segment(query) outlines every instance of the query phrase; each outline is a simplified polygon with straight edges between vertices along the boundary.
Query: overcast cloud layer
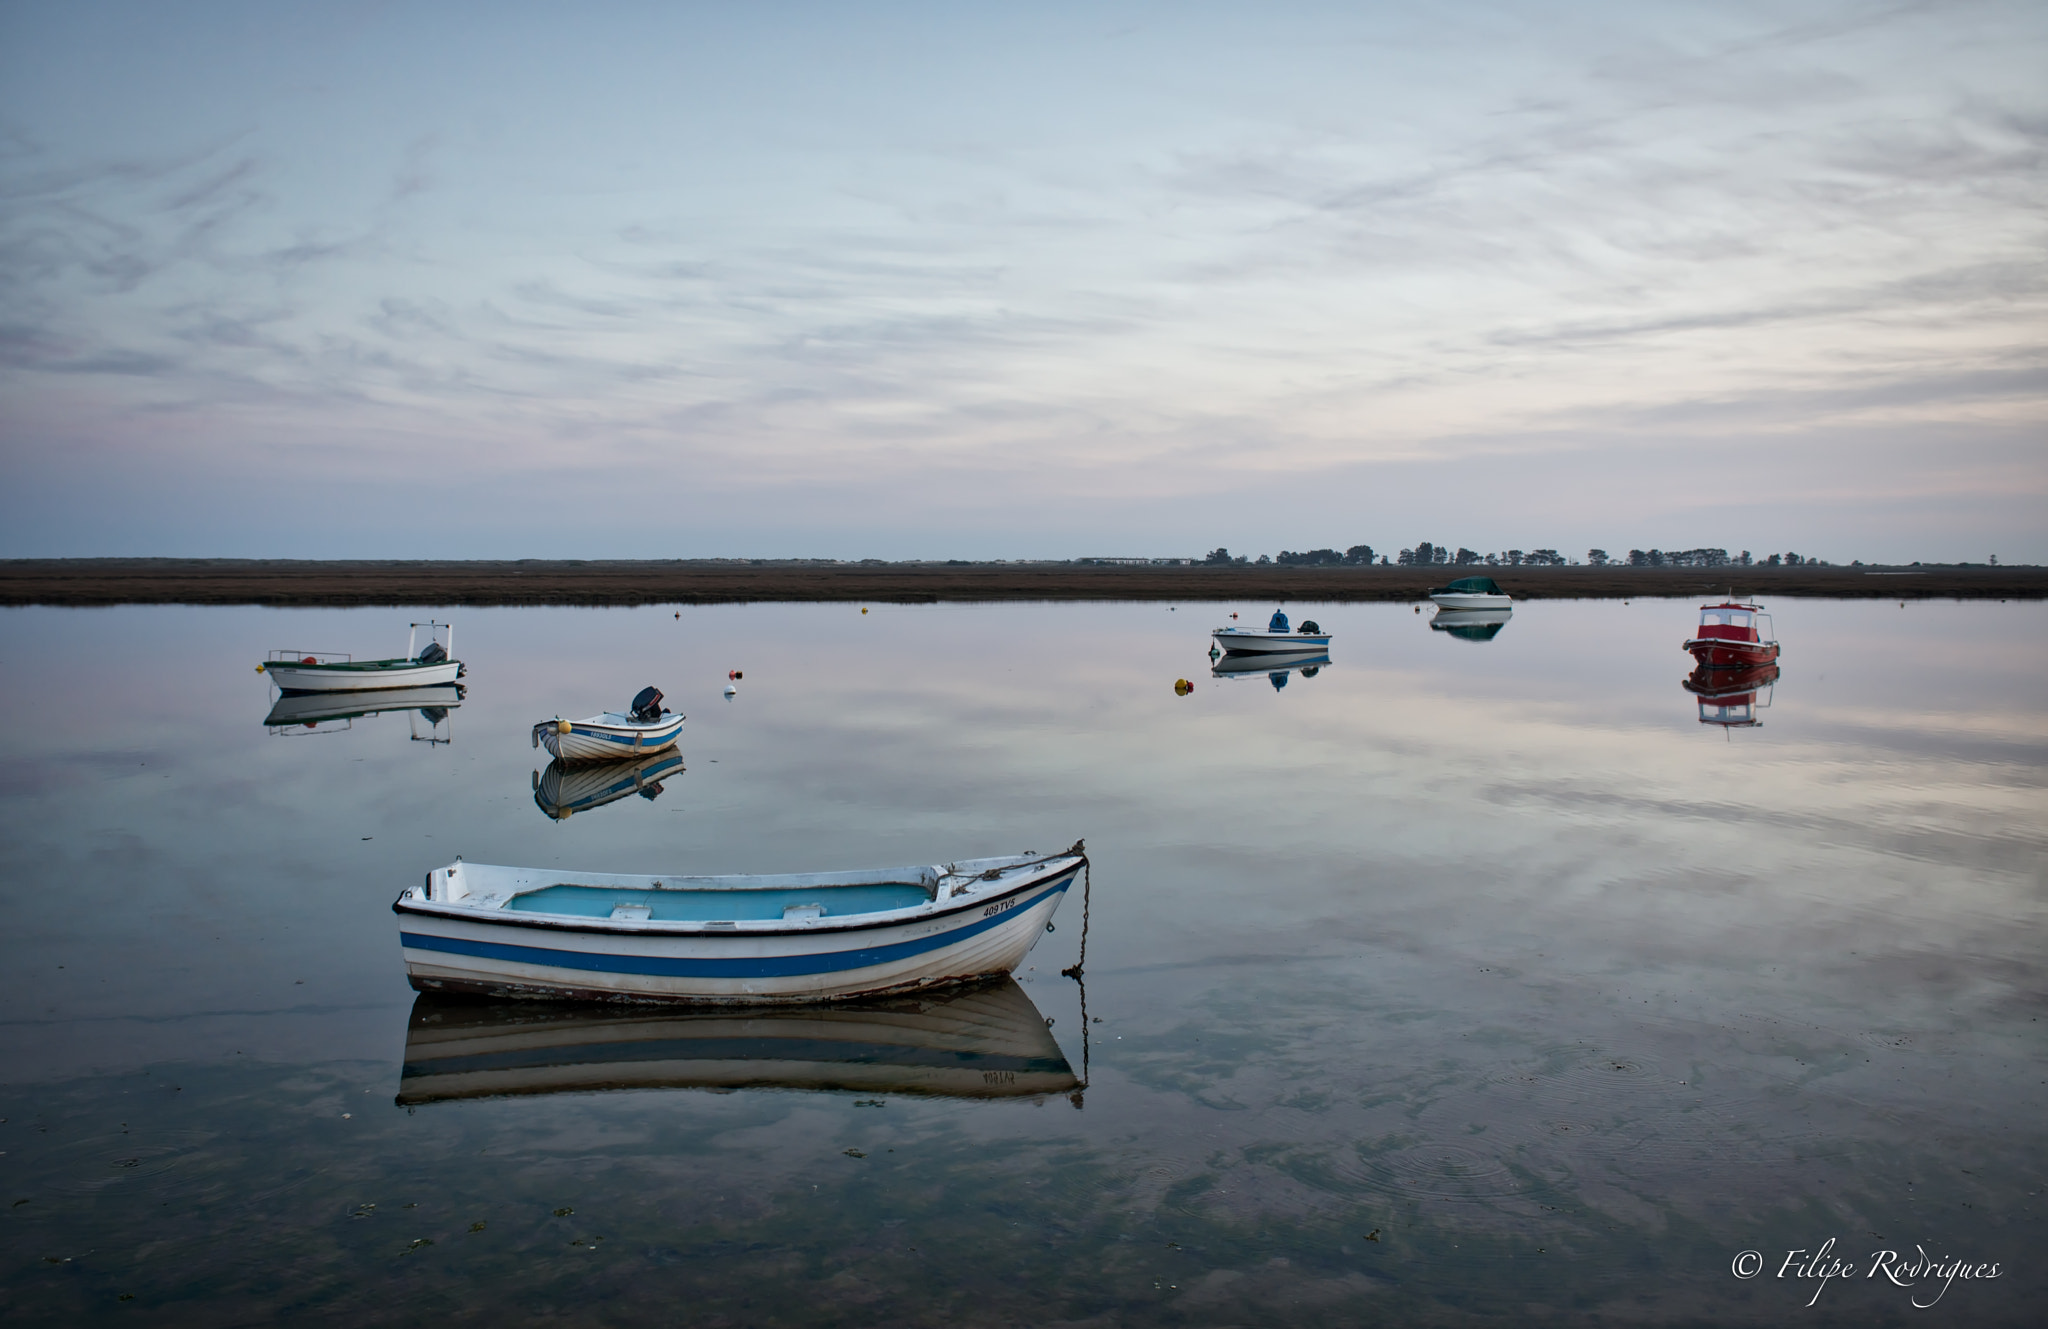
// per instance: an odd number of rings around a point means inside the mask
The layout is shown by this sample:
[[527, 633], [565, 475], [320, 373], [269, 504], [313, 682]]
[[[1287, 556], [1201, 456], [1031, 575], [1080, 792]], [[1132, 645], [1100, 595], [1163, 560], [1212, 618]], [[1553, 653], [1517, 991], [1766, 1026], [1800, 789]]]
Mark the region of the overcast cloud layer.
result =
[[1778, 3], [1747, 5], [1031, 5], [466, 6], [6, 5], [0, 23], [0, 553], [361, 556], [1066, 556], [1454, 542], [1485, 549], [1724, 545], [1841, 558], [2048, 561], [2048, 6]]

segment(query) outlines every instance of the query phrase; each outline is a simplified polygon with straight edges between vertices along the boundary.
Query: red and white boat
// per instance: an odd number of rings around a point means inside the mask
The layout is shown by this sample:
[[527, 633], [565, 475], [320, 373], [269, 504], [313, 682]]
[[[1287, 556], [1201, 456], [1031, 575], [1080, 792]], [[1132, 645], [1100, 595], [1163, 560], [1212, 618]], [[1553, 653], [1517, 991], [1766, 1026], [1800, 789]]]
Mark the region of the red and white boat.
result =
[[1700, 665], [1715, 668], [1750, 667], [1771, 663], [1779, 657], [1779, 643], [1767, 635], [1774, 631], [1770, 615], [1763, 613], [1760, 605], [1731, 601], [1701, 606], [1700, 625], [1695, 635], [1684, 642], [1683, 649], [1691, 653]]

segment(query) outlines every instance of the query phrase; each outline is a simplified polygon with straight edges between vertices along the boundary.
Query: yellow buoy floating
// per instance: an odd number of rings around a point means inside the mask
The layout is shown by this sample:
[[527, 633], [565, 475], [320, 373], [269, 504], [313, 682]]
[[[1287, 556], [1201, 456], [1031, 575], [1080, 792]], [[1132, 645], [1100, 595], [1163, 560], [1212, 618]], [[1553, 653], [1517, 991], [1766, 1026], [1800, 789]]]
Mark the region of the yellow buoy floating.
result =
[[265, 672], [265, 666], [262, 664], [258, 664], [255, 668], [255, 672], [261, 673]]
[[557, 719], [557, 733], [565, 735], [571, 733], [573, 726], [571, 721]]
[[865, 615], [870, 611], [864, 606], [861, 610], [861, 614]]
[[1174, 691], [1176, 695], [1183, 696], [1189, 695], [1193, 690], [1193, 684], [1187, 678], [1180, 678], [1174, 685]]

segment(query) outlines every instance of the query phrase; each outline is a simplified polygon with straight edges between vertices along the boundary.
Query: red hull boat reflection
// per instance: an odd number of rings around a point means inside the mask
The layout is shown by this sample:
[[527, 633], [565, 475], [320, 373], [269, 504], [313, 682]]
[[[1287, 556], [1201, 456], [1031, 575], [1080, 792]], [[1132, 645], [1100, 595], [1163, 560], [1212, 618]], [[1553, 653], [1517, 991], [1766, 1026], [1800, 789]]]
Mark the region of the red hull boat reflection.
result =
[[1762, 613], [1760, 605], [1731, 601], [1701, 606], [1701, 621], [1696, 634], [1684, 642], [1683, 649], [1693, 654], [1701, 666], [1724, 668], [1765, 665], [1779, 657], [1779, 643], [1764, 636], [1772, 630], [1770, 615]]
[[1769, 707], [1768, 694], [1759, 705], [1758, 695], [1771, 687], [1780, 675], [1779, 666], [1771, 664], [1739, 669], [1715, 668], [1702, 664], [1683, 682], [1684, 688], [1698, 697], [1700, 723], [1728, 728], [1761, 726], [1758, 710]]

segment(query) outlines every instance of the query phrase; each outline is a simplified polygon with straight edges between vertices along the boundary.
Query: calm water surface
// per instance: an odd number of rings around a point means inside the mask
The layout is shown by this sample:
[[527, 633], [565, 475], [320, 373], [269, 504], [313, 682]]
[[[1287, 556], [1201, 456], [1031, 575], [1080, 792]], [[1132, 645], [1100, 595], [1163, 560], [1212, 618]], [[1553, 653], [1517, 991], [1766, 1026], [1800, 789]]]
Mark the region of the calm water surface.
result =
[[[1271, 605], [784, 606], [458, 611], [469, 695], [439, 721], [416, 710], [273, 728], [259, 661], [270, 647], [392, 653], [417, 612], [154, 608], [0, 615], [0, 807], [8, 922], [0, 937], [0, 1299], [13, 1323], [435, 1322], [1308, 1325], [1370, 1322], [2027, 1323], [2046, 1297], [2048, 910], [2048, 607], [1779, 601], [1783, 673], [1753, 729], [1706, 725], [1684, 679], [1690, 602], [1525, 604], [1491, 641], [1454, 638], [1405, 606], [1287, 606], [1337, 634], [1331, 664], [1311, 672], [1212, 677], [1206, 632], [1233, 609], [1260, 623]], [[756, 872], [900, 864], [1064, 846], [1083, 836], [1094, 859], [1084, 990], [1073, 979], [1084, 901], [1072, 895], [1011, 988], [816, 1021], [780, 1060], [788, 1027], [649, 1022], [649, 1013], [495, 1008], [415, 998], [401, 971], [393, 896], [453, 858], [629, 872]], [[649, 682], [689, 715], [678, 767], [642, 772], [653, 797], [566, 780], [528, 745], [534, 720], [618, 707]], [[1873, 1251], [2000, 1267], [1996, 1279], [1867, 1278]], [[1010, 1063], [928, 1032], [949, 1019], [1031, 1053]], [[481, 1078], [435, 1078], [451, 1051], [483, 1054]], [[1802, 1263], [1831, 1239], [1853, 1278]], [[744, 1066], [701, 1051], [740, 1034]]]

